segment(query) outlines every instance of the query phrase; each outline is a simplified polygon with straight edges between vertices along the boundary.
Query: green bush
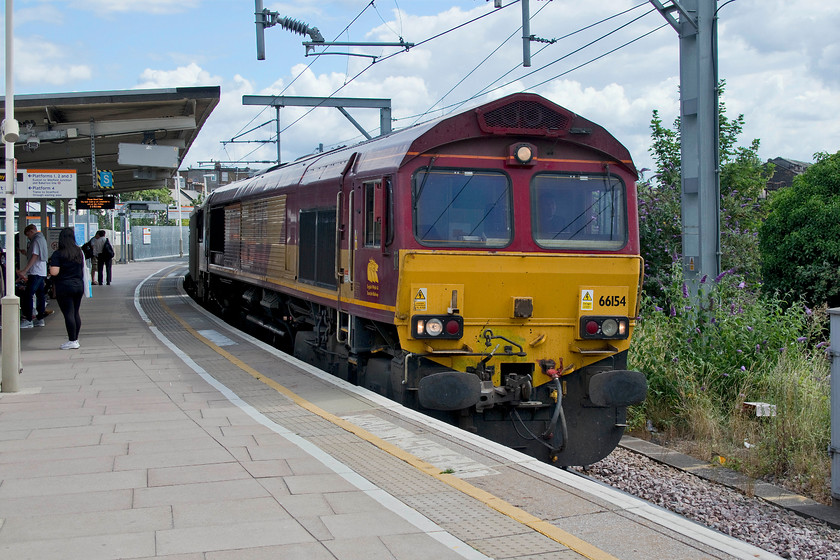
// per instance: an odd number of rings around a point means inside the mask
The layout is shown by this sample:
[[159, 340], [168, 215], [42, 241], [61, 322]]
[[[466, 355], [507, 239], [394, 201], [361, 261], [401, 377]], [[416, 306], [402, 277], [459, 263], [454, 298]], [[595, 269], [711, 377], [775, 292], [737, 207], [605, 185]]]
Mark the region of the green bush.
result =
[[770, 199], [770, 213], [759, 232], [759, 242], [765, 291], [769, 293], [776, 292], [803, 299], [813, 305], [827, 304], [830, 308], [840, 305], [840, 284], [836, 281], [840, 268], [840, 151], [832, 155], [816, 154], [817, 162], [804, 173], [795, 178], [792, 187], [776, 191]]
[[[814, 311], [799, 302], [785, 301], [750, 288], [742, 278], [726, 272], [716, 279], [705, 279], [699, 286], [699, 302], [694, 304], [682, 279], [682, 268], [675, 263], [665, 290], [666, 307], [659, 306], [651, 299], [647, 299], [637, 324], [629, 357], [630, 366], [647, 374], [649, 393], [646, 402], [630, 411], [632, 426], [638, 430], [649, 420], [660, 431], [694, 441], [693, 448], [703, 458], [725, 457], [752, 475], [796, 476], [825, 483], [820, 477], [828, 462], [825, 452], [829, 441], [828, 362], [824, 337], [827, 320], [825, 309]], [[757, 419], [743, 410], [744, 401], [759, 401], [777, 405], [777, 417]]]

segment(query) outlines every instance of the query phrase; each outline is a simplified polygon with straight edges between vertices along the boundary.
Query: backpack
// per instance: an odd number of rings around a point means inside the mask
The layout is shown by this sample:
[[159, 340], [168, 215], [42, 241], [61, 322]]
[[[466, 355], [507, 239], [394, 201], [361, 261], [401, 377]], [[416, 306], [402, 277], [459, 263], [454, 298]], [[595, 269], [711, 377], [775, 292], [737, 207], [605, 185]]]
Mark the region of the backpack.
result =
[[88, 241], [81, 246], [82, 252], [83, 250], [84, 258], [87, 260], [91, 259], [93, 255], [93, 252], [92, 247], [90, 241]]
[[102, 254], [107, 261], [114, 258], [115, 254], [114, 250], [109, 240], [107, 238], [102, 250]]

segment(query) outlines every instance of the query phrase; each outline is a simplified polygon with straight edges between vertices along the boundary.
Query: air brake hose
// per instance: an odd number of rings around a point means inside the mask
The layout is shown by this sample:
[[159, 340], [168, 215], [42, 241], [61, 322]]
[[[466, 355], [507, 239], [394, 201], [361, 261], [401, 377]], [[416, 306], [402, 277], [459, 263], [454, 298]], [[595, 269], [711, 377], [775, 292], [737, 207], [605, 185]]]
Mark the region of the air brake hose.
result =
[[557, 397], [555, 409], [549, 425], [543, 434], [544, 439], [552, 437], [555, 431], [558, 419], [560, 420], [562, 436], [562, 444], [553, 450], [558, 453], [564, 449], [568, 438], [567, 426], [564, 412], [562, 406], [562, 387], [558, 376], [552, 376], [556, 391]]

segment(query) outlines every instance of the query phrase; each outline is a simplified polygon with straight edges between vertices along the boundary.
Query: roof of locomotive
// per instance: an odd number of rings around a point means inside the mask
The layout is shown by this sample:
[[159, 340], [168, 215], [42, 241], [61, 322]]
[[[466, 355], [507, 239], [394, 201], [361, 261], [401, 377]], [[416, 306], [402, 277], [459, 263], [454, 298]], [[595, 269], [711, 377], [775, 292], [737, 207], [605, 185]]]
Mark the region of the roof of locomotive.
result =
[[637, 176], [637, 172], [627, 149], [602, 127], [536, 94], [516, 93], [465, 111], [407, 128], [351, 146], [346, 146], [271, 168], [253, 177], [227, 185], [211, 193], [207, 202], [214, 205], [245, 198], [266, 196], [276, 189], [339, 179], [351, 164], [354, 173], [369, 175], [392, 173], [409, 160], [450, 142], [495, 135], [551, 137], [596, 151]]

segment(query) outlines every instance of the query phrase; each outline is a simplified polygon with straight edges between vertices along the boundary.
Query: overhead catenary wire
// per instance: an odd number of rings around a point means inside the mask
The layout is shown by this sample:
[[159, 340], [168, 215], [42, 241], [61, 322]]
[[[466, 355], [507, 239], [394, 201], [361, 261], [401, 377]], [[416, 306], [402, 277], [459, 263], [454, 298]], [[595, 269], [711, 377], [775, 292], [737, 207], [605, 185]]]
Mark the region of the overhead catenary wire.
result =
[[[627, 9], [575, 30], [552, 40], [534, 53], [534, 57], [538, 56], [542, 52], [558, 42], [593, 28], [644, 6], [649, 2], [642, 2]], [[491, 82], [467, 100], [471, 100], [482, 94], [488, 92], [492, 85], [498, 82], [514, 71], [519, 68], [518, 63], [505, 73], [492, 82]], [[607, 37], [609, 33], [596, 40], [597, 41]], [[521, 77], [525, 77], [539, 70], [540, 69], [529, 73]], [[642, 16], [652, 12], [652, 10]]]
[[[313, 64], [319, 60], [321, 53], [315, 53], [314, 57], [307, 66], [303, 69], [282, 89], [278, 95], [283, 95], [306, 71], [310, 69]], [[374, 0], [370, 0], [360, 12], [336, 35], [335, 40], [348, 30], [371, 6], [374, 6]], [[267, 110], [269, 106], [265, 106], [252, 117], [231, 139], [232, 140], [246, 133], [242, 131], [249, 126], [263, 114]], [[245, 159], [255, 152], [259, 148], [255, 148], [240, 159]], [[268, 121], [261, 125], [248, 131], [250, 132], [274, 121]], [[276, 136], [274, 135], [270, 138], [273, 140]]]
[[669, 24], [665, 23], [631, 40], [626, 42], [621, 45], [610, 50], [577, 66], [529, 87], [531, 89], [541, 86], [548, 82], [559, 78], [609, 55], [646, 37], [664, 28], [669, 26]]
[[[518, 65], [483, 88], [477, 93], [461, 101], [436, 109], [440, 111], [451, 111], [483, 95], [499, 90], [527, 77], [532, 76], [558, 63], [608, 37], [645, 17], [656, 10], [649, 10], [643, 14], [553, 61], [515, 79], [494, 87], [489, 87], [518, 67]], [[533, 89], [594, 62], [646, 37], [666, 26], [666, 24], [649, 31], [619, 46], [578, 65], [555, 76], [526, 88]], [[598, 25], [644, 6], [648, 2], [643, 2], [616, 14], [552, 40], [535, 54], [538, 54], [558, 41], [584, 31]], [[415, 44], [414, 48], [432, 41], [436, 39], [465, 27], [501, 10], [492, 10], [425, 39]], [[375, 62], [382, 62], [407, 51], [399, 51], [376, 60], [362, 69], [342, 85], [335, 89], [328, 97], [334, 96], [370, 69]], [[280, 135], [299, 122], [317, 108], [317, 106], [311, 108], [280, 130]], [[403, 120], [413, 118], [422, 117], [433, 109], [434, 105], [425, 112], [415, 115], [393, 120]], [[248, 157], [260, 148], [256, 147], [243, 157]], [[503, 7], [506, 8], [519, 2], [515, 0]], [[374, 4], [373, 0], [366, 8]]]
[[[415, 44], [413, 48], [429, 42], [454, 31], [455, 31], [500, 11], [501, 10], [493, 10], [480, 15], [476, 17], [437, 34]], [[367, 71], [373, 66], [374, 62], [361, 70], [349, 80], [332, 92], [328, 97], [333, 97], [356, 79]], [[311, 108], [280, 131], [281, 134], [307, 116], [320, 106], [315, 106]], [[382, 62], [407, 51], [402, 50], [381, 58], [375, 62]], [[521, 0], [515, 0], [502, 8], [506, 8], [519, 2]], [[255, 148], [244, 157], [247, 157], [260, 148]]]
[[[350, 26], [358, 20], [368, 8], [373, 6], [376, 11], [375, 0], [371, 0], [365, 7], [337, 36], [340, 36], [348, 30]], [[311, 108], [297, 119], [281, 130], [271, 138], [276, 138], [295, 124], [311, 113], [315, 109], [319, 107], [317, 106]], [[282, 95], [305, 71], [309, 69], [312, 65], [319, 57], [321, 53], [316, 53], [316, 58], [291, 81], [278, 95]], [[345, 80], [344, 84], [327, 97], [332, 97], [370, 68], [370, 65], [349, 80]], [[266, 106], [249, 122], [253, 122], [268, 107]], [[259, 146], [246, 154], [243, 159], [248, 157], [259, 149]], [[399, 51], [381, 59], [384, 60], [406, 51]], [[514, 0], [515, 3], [520, 0]]]
[[[523, 29], [521, 25], [516, 29], [471, 70], [465, 75], [443, 95], [424, 112], [418, 115], [416, 122], [431, 111], [444, 99], [476, 71], [508, 42], [512, 38], [520, 31]], [[548, 6], [551, 0], [548, 1], [534, 14], [529, 18], [532, 19]]]
[[[533, 57], [537, 56], [545, 49], [558, 42], [637, 9], [648, 4], [642, 1], [641, 3], [608, 17], [583, 27], [559, 37], [548, 40], [539, 40], [547, 44], [535, 52]], [[517, 29], [465, 76], [460, 80], [436, 102], [424, 112], [417, 115], [412, 115], [403, 119], [415, 119], [412, 124], [416, 124], [421, 118], [429, 113], [445, 98], [456, 88], [460, 85], [516, 34], [522, 27], [521, 25]], [[478, 93], [471, 97], [454, 105], [457, 108], [478, 96], [494, 84], [520, 67], [518, 63], [509, 70], [483, 88]], [[550, 1], [546, 3], [529, 19], [532, 19], [544, 9], [549, 6]]]
[[[444, 114], [448, 114], [469, 102], [489, 93], [496, 91], [537, 73], [589, 47], [650, 14], [656, 10], [649, 10], [643, 14], [625, 23], [578, 48], [558, 58], [553, 61], [514, 79], [495, 87], [490, 86], [519, 68], [518, 64], [501, 76], [471, 96], [457, 102], [438, 108]], [[535, 85], [525, 88], [532, 89], [551, 80], [587, 65], [638, 40], [651, 34], [653, 32], [648, 32], [606, 53], [593, 58], [559, 75]], [[623, 11], [569, 33], [559, 38], [555, 42], [564, 39], [637, 9], [648, 4], [644, 2]], [[424, 115], [428, 112], [417, 115], [413, 115], [396, 120], [416, 119]], [[551, 45], [546, 45], [533, 55], [536, 56]], [[652, 31], [656, 31], [662, 27], [660, 26]]]
[[616, 33], [655, 11], [654, 8], [643, 14], [614, 29], [574, 50], [537, 69], [527, 73], [514, 80], [507, 82], [488, 91], [489, 92], [497, 90], [512, 84], [518, 81], [533, 75], [568, 58], [599, 42]]

